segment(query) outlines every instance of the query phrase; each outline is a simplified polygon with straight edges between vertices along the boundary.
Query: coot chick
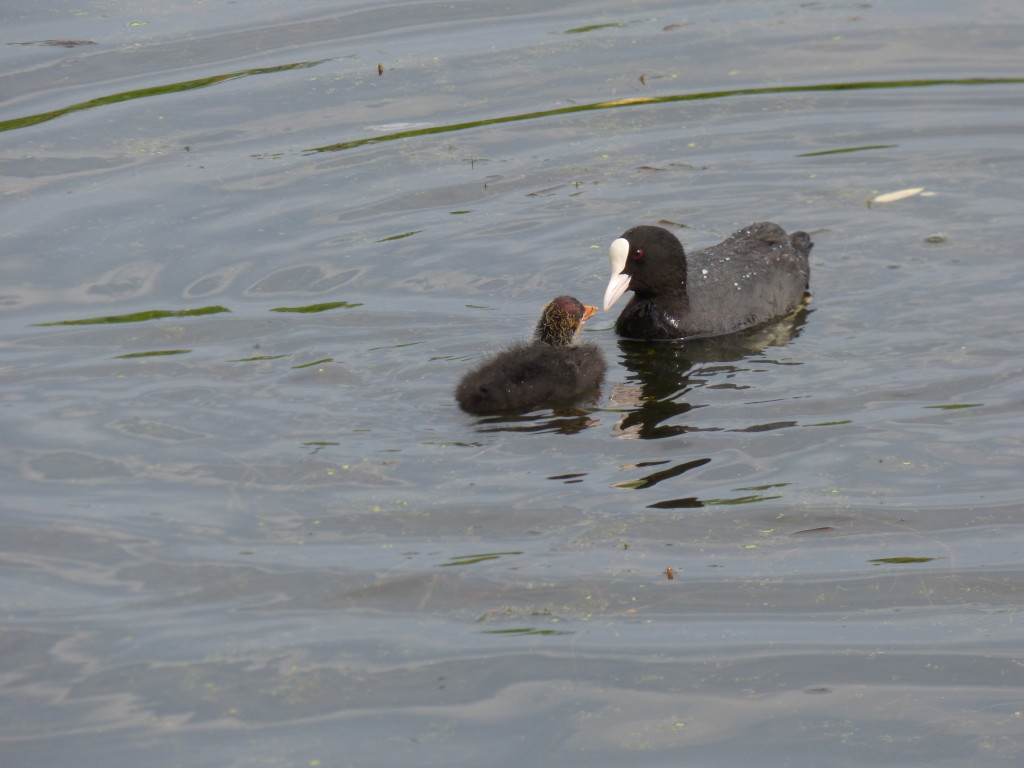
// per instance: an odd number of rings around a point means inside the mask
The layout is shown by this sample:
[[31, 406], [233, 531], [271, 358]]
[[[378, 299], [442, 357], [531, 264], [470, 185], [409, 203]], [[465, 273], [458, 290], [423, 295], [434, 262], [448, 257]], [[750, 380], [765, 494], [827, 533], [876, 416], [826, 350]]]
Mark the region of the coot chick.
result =
[[596, 391], [603, 380], [606, 367], [601, 350], [593, 343], [578, 343], [583, 323], [597, 311], [596, 307], [586, 306], [573, 297], [559, 296], [545, 306], [531, 342], [516, 344], [485, 360], [466, 374], [455, 390], [455, 396], [461, 408], [469, 413], [480, 414], [508, 411], [524, 411], [543, 404], [566, 403]]
[[632, 227], [610, 246], [612, 276], [603, 299], [606, 311], [629, 289], [635, 293], [616, 321], [616, 331], [621, 336], [640, 339], [665, 339], [718, 336], [749, 328], [789, 312], [802, 302], [809, 280], [809, 253], [813, 245], [808, 234], [799, 230], [789, 235], [776, 223], [759, 222], [742, 229], [717, 245], [686, 255], [678, 238], [662, 227], [646, 225]]

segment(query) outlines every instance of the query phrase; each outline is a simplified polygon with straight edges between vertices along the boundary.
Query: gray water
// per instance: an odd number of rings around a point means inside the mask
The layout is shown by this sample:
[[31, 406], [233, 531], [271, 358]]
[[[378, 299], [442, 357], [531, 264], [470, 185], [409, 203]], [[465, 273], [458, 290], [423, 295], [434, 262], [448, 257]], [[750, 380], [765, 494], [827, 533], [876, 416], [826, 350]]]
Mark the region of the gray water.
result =
[[[780, 0], [676, 3], [271, 3], [56, 4], [2, 12], [0, 94], [0, 482], [0, 748], [5, 766], [622, 766], [1016, 766], [1024, 753], [1022, 305], [1019, 243], [1024, 199], [1024, 10], [1009, 2], [799, 3]], [[460, 375], [487, 352], [528, 335], [544, 302], [563, 292], [599, 304], [610, 242], [632, 224], [668, 222], [687, 247], [701, 248], [758, 219], [813, 233], [811, 301], [804, 313], [756, 333], [702, 344], [644, 344], [616, 339], [613, 311], [587, 324], [612, 365], [600, 402], [574, 410], [477, 419], [459, 412], [450, 394]]]

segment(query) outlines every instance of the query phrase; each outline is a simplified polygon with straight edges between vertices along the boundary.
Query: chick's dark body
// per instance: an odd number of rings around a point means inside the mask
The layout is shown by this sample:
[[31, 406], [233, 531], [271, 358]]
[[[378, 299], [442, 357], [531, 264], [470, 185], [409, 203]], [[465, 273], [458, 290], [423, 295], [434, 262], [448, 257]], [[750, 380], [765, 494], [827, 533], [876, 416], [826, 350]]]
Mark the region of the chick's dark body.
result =
[[472, 413], [485, 413], [528, 409], [537, 405], [558, 403], [571, 401], [598, 389], [604, 376], [605, 366], [602, 353], [596, 345], [589, 343], [570, 348], [558, 348], [535, 342], [514, 345], [470, 371], [463, 379], [456, 390], [456, 399], [463, 410]]
[[479, 414], [528, 410], [537, 406], [567, 403], [597, 392], [605, 375], [606, 365], [601, 350], [593, 343], [578, 343], [583, 324], [596, 308], [583, 305], [573, 297], [560, 296], [548, 304], [537, 324], [532, 342], [514, 344], [484, 361], [466, 373], [456, 388], [455, 397], [461, 408], [470, 413]]

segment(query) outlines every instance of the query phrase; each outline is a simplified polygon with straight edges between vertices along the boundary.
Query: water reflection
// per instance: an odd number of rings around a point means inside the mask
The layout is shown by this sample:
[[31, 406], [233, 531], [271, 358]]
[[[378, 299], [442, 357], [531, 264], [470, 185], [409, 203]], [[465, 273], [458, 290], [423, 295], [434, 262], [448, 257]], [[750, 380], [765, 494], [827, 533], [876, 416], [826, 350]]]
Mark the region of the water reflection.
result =
[[620, 340], [621, 364], [632, 372], [626, 382], [613, 386], [608, 407], [615, 409], [633, 408], [621, 416], [614, 428], [614, 436], [629, 439], [656, 439], [684, 434], [692, 428], [679, 424], [664, 425], [663, 422], [690, 411], [693, 406], [683, 398], [693, 385], [690, 379], [690, 370], [694, 365], [683, 342], [647, 342]]
[[[613, 387], [609, 403], [609, 409], [623, 411], [614, 428], [614, 436], [626, 439], [659, 439], [696, 431], [720, 431], [717, 427], [695, 427], [680, 423], [676, 418], [697, 407], [686, 400], [686, 394], [697, 387], [736, 389], [737, 385], [720, 381], [744, 370], [745, 366], [732, 364], [762, 353], [768, 346], [783, 346], [798, 336], [810, 313], [805, 304], [786, 317], [754, 329], [721, 337], [661, 342], [655, 341], [619, 340], [621, 364], [631, 372], [626, 381]], [[752, 425], [747, 431], [764, 431], [794, 424]]]
[[481, 418], [477, 423], [479, 432], [506, 432], [574, 434], [596, 426], [600, 423], [592, 417], [591, 410], [580, 408], [561, 408], [539, 415], [535, 412], [528, 414], [500, 414]]
[[[698, 468], [711, 462], [711, 458], [702, 458], [689, 461], [652, 473], [634, 481], [616, 483], [615, 487], [642, 489], [649, 488], [665, 480], [674, 478], [690, 470]], [[668, 463], [668, 461], [660, 462], [647, 462], [635, 465], [637, 467]]]

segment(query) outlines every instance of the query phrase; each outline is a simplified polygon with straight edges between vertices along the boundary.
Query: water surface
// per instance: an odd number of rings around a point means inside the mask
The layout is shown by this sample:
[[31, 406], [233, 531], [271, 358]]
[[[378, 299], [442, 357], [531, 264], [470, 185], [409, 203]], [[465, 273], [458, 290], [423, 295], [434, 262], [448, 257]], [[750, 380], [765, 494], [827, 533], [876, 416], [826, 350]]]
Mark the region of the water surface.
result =
[[[145, 11], [126, 3], [3, 12], [0, 172], [4, 217], [0, 266], [0, 450], [4, 752], [10, 765], [302, 766], [487, 765], [1015, 765], [1024, 751], [1021, 707], [1022, 495], [1020, 235], [1024, 13], [1004, 3], [771, 3], [753, 3], [400, 3], [174, 3]], [[563, 292], [597, 304], [607, 278], [607, 244], [632, 224], [668, 221], [688, 248], [706, 247], [756, 219], [812, 232], [812, 299], [804, 312], [762, 331], [712, 343], [653, 345], [617, 340], [611, 314], [591, 320], [588, 333], [612, 363], [601, 401], [578, 410], [475, 419], [459, 412], [450, 394], [462, 371], [504, 342], [526, 337], [546, 301]], [[913, 188], [921, 192], [869, 205], [877, 196]]]

